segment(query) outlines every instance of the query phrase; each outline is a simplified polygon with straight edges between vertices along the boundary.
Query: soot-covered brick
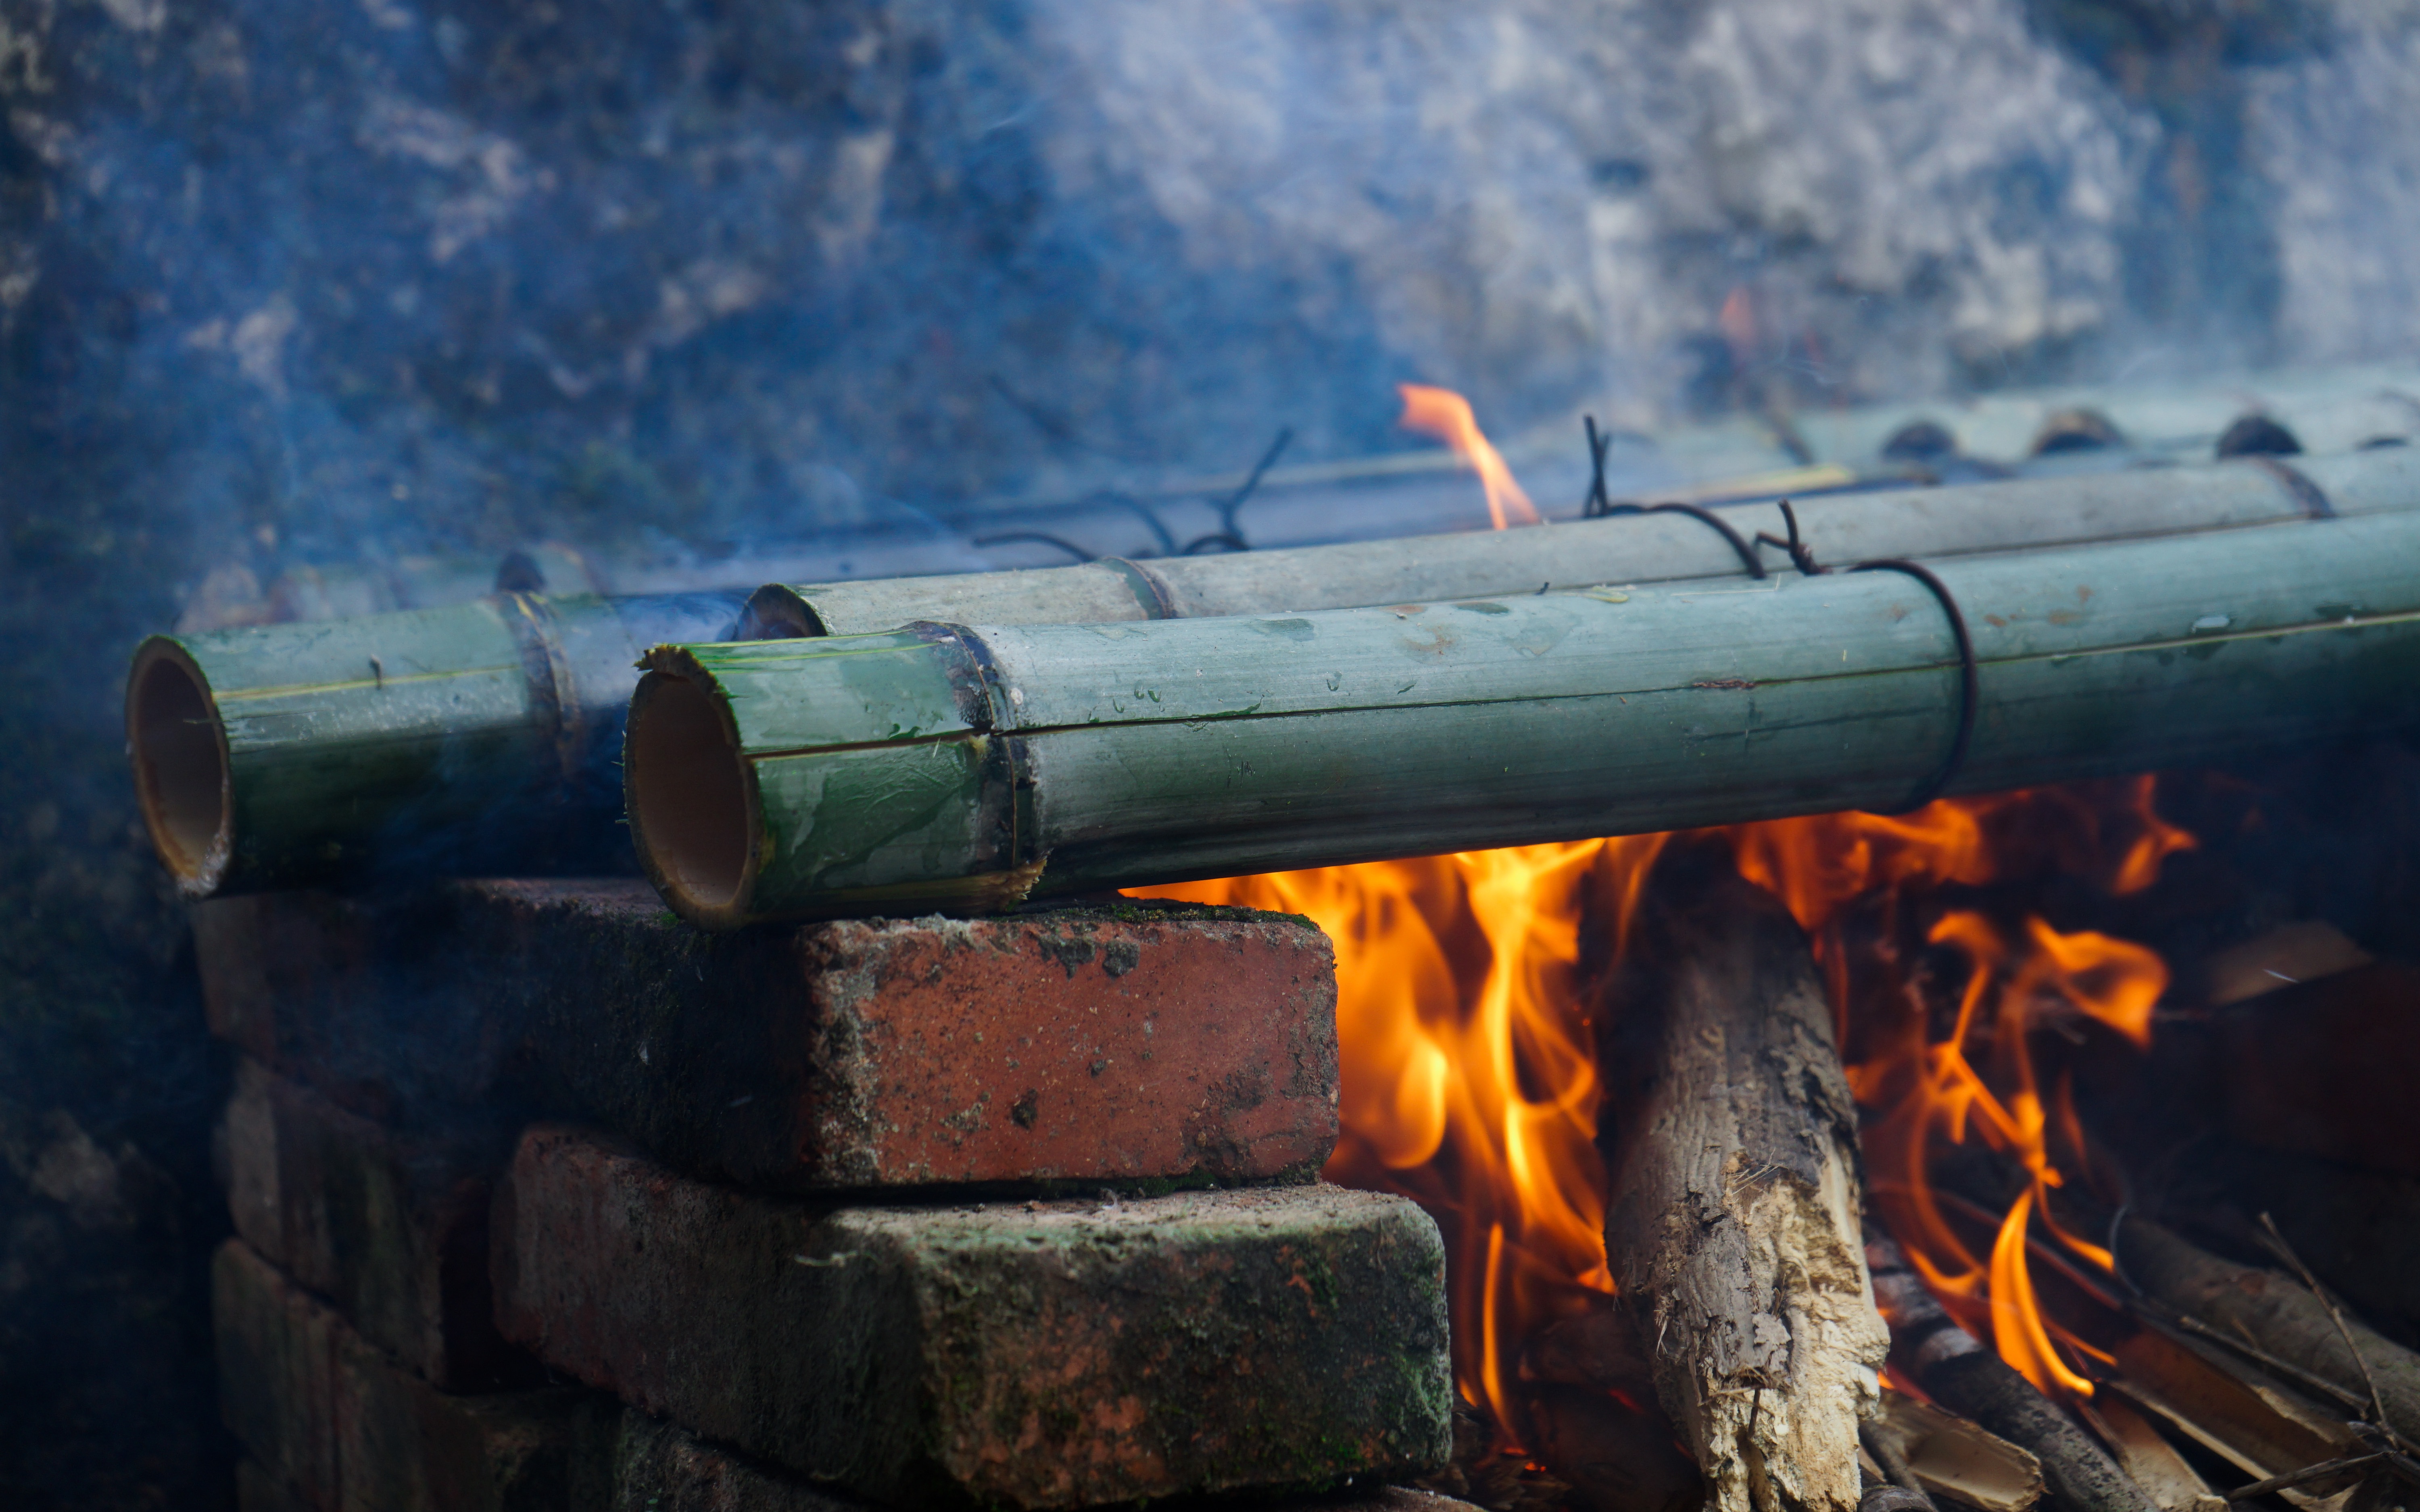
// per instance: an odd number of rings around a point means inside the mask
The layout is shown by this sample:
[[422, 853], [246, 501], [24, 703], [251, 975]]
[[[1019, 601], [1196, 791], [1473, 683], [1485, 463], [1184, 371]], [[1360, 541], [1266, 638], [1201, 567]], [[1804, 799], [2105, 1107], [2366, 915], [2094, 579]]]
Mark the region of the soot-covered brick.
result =
[[680, 1169], [750, 1186], [799, 1190], [1038, 1181], [1222, 1181], [1308, 1177], [1334, 1149], [1338, 1075], [1333, 952], [1316, 929], [1290, 916], [1164, 904], [1063, 910], [987, 919], [844, 920], [710, 938], [679, 922], [638, 882], [464, 882], [397, 899], [301, 893], [214, 901], [194, 910], [213, 1027], [267, 1067], [365, 1114], [408, 1119], [467, 1103], [529, 1103], [613, 1129]]
[[1450, 1445], [1442, 1245], [1433, 1222], [1404, 1199], [1319, 1185], [1082, 1201], [843, 1210], [688, 1181], [609, 1141], [544, 1125], [525, 1134], [495, 1216], [499, 1326], [555, 1368], [718, 1439], [879, 1501], [916, 1505], [1082, 1506], [1182, 1494], [1415, 1474], [1442, 1462]]

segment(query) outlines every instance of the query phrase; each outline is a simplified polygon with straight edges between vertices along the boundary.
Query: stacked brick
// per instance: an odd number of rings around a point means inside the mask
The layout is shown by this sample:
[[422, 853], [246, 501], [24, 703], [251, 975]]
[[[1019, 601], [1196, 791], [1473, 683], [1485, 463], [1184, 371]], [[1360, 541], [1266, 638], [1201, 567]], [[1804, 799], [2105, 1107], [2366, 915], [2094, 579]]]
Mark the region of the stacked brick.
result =
[[633, 884], [460, 883], [402, 900], [289, 894], [209, 902], [194, 918], [213, 1030], [240, 1052], [223, 1151], [236, 1234], [215, 1258], [214, 1293], [225, 1416], [244, 1448], [240, 1495], [247, 1511], [823, 1512], [873, 1507], [1087, 1507], [1199, 1497], [1253, 1505], [1460, 1506], [1385, 1484], [1435, 1469], [1450, 1449], [1441, 1244], [1412, 1205], [1314, 1180], [1337, 1135], [1333, 969], [1326, 940], [1301, 920], [1244, 911], [1120, 906], [985, 920], [845, 921], [711, 938], [688, 930]]

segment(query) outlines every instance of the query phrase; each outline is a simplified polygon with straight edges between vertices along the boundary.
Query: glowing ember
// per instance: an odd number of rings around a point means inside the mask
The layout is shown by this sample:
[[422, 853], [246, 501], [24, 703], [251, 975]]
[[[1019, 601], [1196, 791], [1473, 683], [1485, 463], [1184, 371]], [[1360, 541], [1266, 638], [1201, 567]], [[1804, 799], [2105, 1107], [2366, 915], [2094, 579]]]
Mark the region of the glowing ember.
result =
[[[1864, 1137], [1876, 1210], [1951, 1314], [2044, 1391], [2090, 1394], [2073, 1351], [2093, 1352], [2039, 1308], [2028, 1266], [2028, 1227], [2036, 1222], [2082, 1261], [2106, 1269], [2106, 1252], [2059, 1227], [2049, 1194], [2090, 1169], [2064, 1071], [2044, 1084], [2039, 1027], [2072, 1036], [2085, 1020], [2144, 1047], [2168, 970], [2150, 949], [2092, 932], [2061, 933], [2038, 917], [1996, 921], [1980, 908], [1946, 906], [1937, 893], [2058, 870], [2122, 895], [2149, 886], [2163, 859], [2195, 840], [2152, 812], [2152, 779], [1937, 802], [1909, 816], [1838, 813], [1724, 829], [1743, 874], [1778, 895], [1809, 934], [1834, 1006], [1852, 1088], [1869, 1114]], [[1405, 1193], [1435, 1214], [1449, 1240], [1456, 1372], [1465, 1397], [1492, 1415], [1506, 1444], [1521, 1438], [1514, 1388], [1521, 1346], [1538, 1330], [1613, 1288], [1603, 1247], [1604, 1175], [1593, 1135], [1601, 1086], [1581, 990], [1583, 921], [1616, 958], [1651, 868], [1671, 836], [1650, 835], [1137, 889], [1138, 893], [1304, 913], [1329, 933], [1338, 950], [1343, 1139], [1325, 1174], [1342, 1183]], [[1976, 1255], [1931, 1191], [1927, 1163], [1942, 1147], [1974, 1139], [2027, 1177], [1986, 1257]], [[1954, 955], [1967, 966], [1946, 1033], [1934, 1026], [1932, 964]]]
[[1481, 478], [1494, 528], [1500, 531], [1512, 524], [1536, 524], [1541, 517], [1500, 454], [1480, 429], [1469, 403], [1459, 393], [1440, 388], [1403, 383], [1397, 387], [1405, 406], [1398, 424], [1405, 427], [1447, 442]]

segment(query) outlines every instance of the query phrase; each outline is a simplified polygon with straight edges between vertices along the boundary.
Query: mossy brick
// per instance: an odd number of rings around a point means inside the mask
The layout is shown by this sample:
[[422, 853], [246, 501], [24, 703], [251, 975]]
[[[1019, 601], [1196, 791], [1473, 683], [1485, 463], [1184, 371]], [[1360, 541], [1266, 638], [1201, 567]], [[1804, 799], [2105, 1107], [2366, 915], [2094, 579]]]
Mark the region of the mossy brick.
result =
[[444, 1390], [491, 1390], [537, 1381], [535, 1361], [502, 1339], [493, 1324], [488, 1265], [488, 1228], [492, 1181], [511, 1154], [517, 1125], [471, 1110], [431, 1127], [396, 1128], [365, 1118], [241, 1057], [223, 1125], [229, 1204], [236, 1232], [260, 1255], [306, 1288], [329, 1300], [365, 1337]]
[[737, 1191], [679, 1177], [612, 1140], [557, 1125], [528, 1130], [497, 1197], [494, 1266], [499, 1326], [553, 1367], [695, 1430], [857, 1495], [895, 1505], [1083, 1506], [1192, 1493], [1332, 1486], [1349, 1477], [1406, 1476], [1442, 1464], [1451, 1443], [1442, 1242], [1428, 1217], [1404, 1199], [1311, 1184], [1144, 1197], [864, 1209]]
[[[866, 1512], [874, 1504], [835, 1494], [778, 1467], [693, 1435], [671, 1422], [630, 1408], [625, 1413], [615, 1462], [613, 1512]], [[1380, 1486], [1303, 1497], [1226, 1499], [1217, 1504], [1252, 1512], [1476, 1512], [1469, 1503], [1409, 1488]]]
[[605, 1396], [570, 1386], [464, 1396], [442, 1392], [364, 1340], [336, 1312], [280, 1273], [238, 1239], [224, 1242], [213, 1261], [213, 1310], [224, 1419], [269, 1484], [295, 1503], [330, 1512], [581, 1512], [608, 1504], [620, 1408]]
[[307, 894], [217, 901], [194, 909], [214, 1026], [267, 1064], [370, 1113], [411, 1104], [519, 1098], [625, 1134], [679, 1169], [748, 1186], [801, 1191], [1002, 1181], [1231, 1181], [1309, 1174], [1326, 1159], [1337, 1137], [1333, 956], [1324, 935], [1294, 916], [1165, 904], [1062, 910], [985, 919], [846, 920], [707, 937], [673, 918], [643, 883], [464, 882], [398, 900]]

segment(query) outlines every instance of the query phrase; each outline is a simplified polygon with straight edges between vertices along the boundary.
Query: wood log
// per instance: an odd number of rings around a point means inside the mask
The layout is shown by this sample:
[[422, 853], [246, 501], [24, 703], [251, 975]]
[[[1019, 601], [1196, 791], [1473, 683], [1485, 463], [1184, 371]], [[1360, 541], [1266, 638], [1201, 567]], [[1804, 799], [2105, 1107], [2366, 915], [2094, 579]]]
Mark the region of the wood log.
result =
[[1866, 1426], [1862, 1438], [1895, 1481], [1900, 1479], [1892, 1460], [1905, 1466], [1909, 1478], [1929, 1494], [1987, 1512], [2028, 1512], [2044, 1495], [2045, 1483], [2038, 1457], [1974, 1423], [1895, 1391], [1885, 1390], [1881, 1414]]
[[2158, 1512], [2154, 1503], [2106, 1453], [2011, 1367], [1951, 1319], [1910, 1268], [1895, 1242], [1877, 1228], [1866, 1231], [1866, 1251], [1877, 1301], [1891, 1328], [1894, 1372], [1900, 1370], [1934, 1400], [2035, 1455], [2045, 1479], [2067, 1512]]
[[614, 823], [621, 789], [616, 765], [639, 649], [662, 640], [726, 634], [739, 609], [737, 594], [690, 594], [623, 599], [505, 594], [442, 609], [155, 637], [138, 648], [129, 678], [126, 716], [139, 801], [156, 849], [186, 898], [325, 882], [369, 872], [626, 871], [629, 855]]
[[2407, 1339], [2420, 1333], [2420, 1177], [2384, 1174], [2323, 1160], [2240, 1146], [2226, 1149], [2210, 1168], [2213, 1185], [2247, 1211], [2266, 1212], [2319, 1279], [2365, 1316]]
[[[1101, 888], [1854, 809], [1898, 810], [1936, 791], [1980, 792], [2141, 770], [2410, 723], [2420, 714], [2420, 513], [1941, 563], [1935, 576], [1962, 622], [1923, 582], [1897, 571], [1260, 617], [1054, 626], [922, 626], [877, 635], [656, 649], [634, 701], [627, 767], [630, 817], [644, 862], [675, 908], [705, 927], [903, 907], [976, 910]], [[1961, 656], [1960, 622], [1972, 647], [1972, 683]]]
[[[2356, 1448], [2358, 1441], [2338, 1410], [2326, 1409], [2255, 1373], [2207, 1342], [2173, 1336], [2156, 1328], [2145, 1328], [2118, 1344], [2114, 1351], [2119, 1374], [2107, 1386], [2112, 1396], [2163, 1420], [2189, 1439], [2257, 1480], [2292, 1473], [2336, 1458]], [[2356, 1477], [2345, 1474], [2335, 1485], [2310, 1484], [2278, 1491], [2288, 1504], [2316, 1512], [2321, 1503]]]
[[[1567, 589], [1738, 576], [1745, 570], [1737, 551], [1701, 520], [1665, 512], [1492, 531], [1232, 554], [1096, 563], [1028, 571], [802, 584], [769, 583], [752, 597], [740, 639], [777, 639], [883, 631], [919, 621], [991, 625], [1117, 622], [1295, 611], [1532, 593], [1548, 584]], [[2119, 472], [1920, 490], [1897, 489], [1817, 496], [1795, 504], [1802, 530], [1829, 558], [1947, 557], [2230, 529], [2305, 518], [2315, 495], [2338, 516], [2389, 513], [2420, 507], [2420, 459], [2405, 448], [2298, 461], [2300, 489], [2276, 473], [2244, 465]], [[1743, 542], [1786, 530], [1779, 509], [1768, 501], [1722, 511]], [[1777, 570], [1787, 559], [1767, 547], [1761, 558]]]
[[1849, 1512], [1860, 1503], [1858, 1420], [1879, 1407], [1879, 1372], [1890, 1344], [1863, 1267], [1854, 1108], [1832, 1041], [1830, 1018], [1803, 933], [1776, 898], [1740, 878], [1721, 856], [1668, 854], [1630, 930], [1631, 946], [1600, 1011], [1600, 1059], [1608, 1082], [1600, 1136], [1608, 1144], [1606, 1253], [1648, 1352], [1658, 1396], [1698, 1461], [1714, 1512]]
[[2147, 1492], [2163, 1512], [2224, 1512], [2226, 1505], [2179, 1451], [2164, 1439], [2148, 1418], [2114, 1393], [2097, 1393], [2093, 1400], [2078, 1405], [2079, 1416], [2112, 1452], [2124, 1473]]
[[1542, 1383], [1525, 1388], [1523, 1397], [1534, 1437], [1531, 1452], [1556, 1478], [1570, 1488], [1570, 1504], [1580, 1512], [1695, 1512], [1701, 1504], [1704, 1486], [1697, 1467], [1673, 1441], [1661, 1414], [1645, 1415], [1604, 1392], [1582, 1386]]
[[2323, 1301], [2299, 1281], [2278, 1271], [2239, 1264], [2202, 1250], [2157, 1223], [2130, 1215], [2120, 1227], [2118, 1255], [2126, 1277], [2160, 1304], [2247, 1342], [2264, 1353], [2334, 1386], [2350, 1403], [2368, 1402], [2373, 1389], [2390, 1427], [2408, 1439], [2420, 1437], [2420, 1356]]
[[1574, 1504], [1590, 1512], [1694, 1512], [1703, 1502], [1703, 1481], [1697, 1465], [1681, 1447], [1678, 1430], [1660, 1406], [1653, 1375], [1629, 1309], [1609, 1296], [1592, 1308], [1542, 1328], [1525, 1346], [1520, 1364], [1520, 1399], [1528, 1413], [1529, 1449], [1571, 1490]]

